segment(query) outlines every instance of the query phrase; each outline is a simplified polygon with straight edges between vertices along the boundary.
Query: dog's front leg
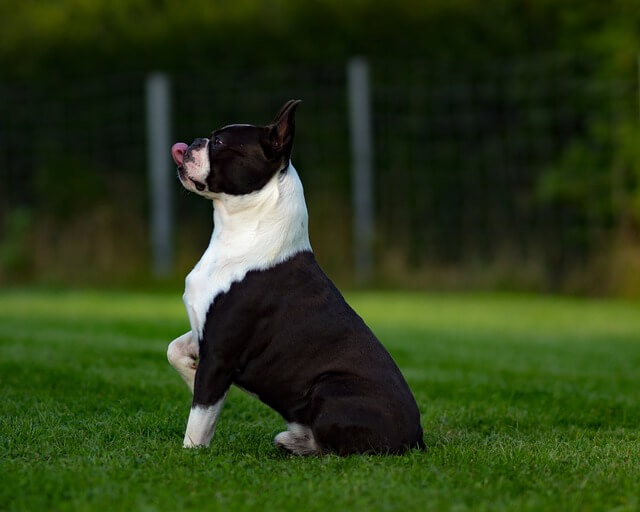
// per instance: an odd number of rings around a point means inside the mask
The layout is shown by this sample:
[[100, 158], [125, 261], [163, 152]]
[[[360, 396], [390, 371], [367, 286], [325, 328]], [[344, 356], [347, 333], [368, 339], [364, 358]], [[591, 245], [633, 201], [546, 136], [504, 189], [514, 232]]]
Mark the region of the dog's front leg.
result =
[[167, 352], [167, 357], [171, 365], [176, 369], [193, 394], [194, 388], [194, 382], [196, 371], [198, 365], [199, 347], [197, 339], [191, 330], [171, 342], [168, 347]]
[[183, 446], [187, 448], [209, 445], [213, 436], [218, 418], [231, 382], [230, 373], [223, 367], [215, 356], [201, 357], [200, 363], [196, 372], [193, 402], [188, 421]]

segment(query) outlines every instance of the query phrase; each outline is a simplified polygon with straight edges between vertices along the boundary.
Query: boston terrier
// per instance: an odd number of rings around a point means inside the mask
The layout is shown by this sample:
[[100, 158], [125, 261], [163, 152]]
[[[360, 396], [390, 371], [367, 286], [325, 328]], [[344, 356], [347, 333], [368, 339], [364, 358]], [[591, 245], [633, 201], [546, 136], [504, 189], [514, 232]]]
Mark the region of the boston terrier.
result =
[[300, 100], [289, 100], [268, 126], [233, 124], [214, 131], [209, 138], [198, 138], [190, 145], [177, 143], [170, 149], [183, 187], [212, 201], [214, 227], [208, 248], [186, 279], [183, 298], [192, 330], [174, 340], [168, 347], [168, 358], [194, 395], [183, 447], [209, 446], [227, 391], [233, 383], [275, 409], [287, 421], [287, 430], [275, 436], [275, 446], [298, 455], [375, 453], [398, 454], [415, 447], [424, 448], [418, 407], [410, 389], [392, 358], [361, 318], [352, 309], [315, 260], [308, 237], [308, 218], [301, 181], [290, 160], [294, 138], [294, 115]]

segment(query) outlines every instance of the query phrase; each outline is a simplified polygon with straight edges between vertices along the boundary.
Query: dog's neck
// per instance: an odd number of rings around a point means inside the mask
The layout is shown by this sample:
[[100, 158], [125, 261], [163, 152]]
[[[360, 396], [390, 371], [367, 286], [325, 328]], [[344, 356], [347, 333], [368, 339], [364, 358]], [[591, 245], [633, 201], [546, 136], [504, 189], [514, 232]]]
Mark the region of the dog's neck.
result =
[[228, 291], [232, 283], [243, 279], [247, 272], [254, 270], [264, 270], [285, 261], [297, 253], [311, 250], [308, 234], [308, 217], [302, 185], [293, 165], [289, 164], [285, 172], [278, 173], [260, 190], [250, 194], [239, 196], [220, 194], [213, 198], [214, 214], [214, 229], [208, 248], [187, 278], [184, 297], [193, 330], [201, 336], [209, 307], [217, 295]]
[[214, 213], [214, 228], [208, 251], [213, 250], [215, 259], [222, 258], [228, 262], [238, 259], [244, 260], [252, 269], [264, 269], [283, 261], [296, 253], [311, 249], [308, 234], [308, 217], [302, 185], [294, 167], [290, 163], [285, 172], [278, 173], [260, 190], [250, 194], [238, 196], [223, 194], [213, 199]]

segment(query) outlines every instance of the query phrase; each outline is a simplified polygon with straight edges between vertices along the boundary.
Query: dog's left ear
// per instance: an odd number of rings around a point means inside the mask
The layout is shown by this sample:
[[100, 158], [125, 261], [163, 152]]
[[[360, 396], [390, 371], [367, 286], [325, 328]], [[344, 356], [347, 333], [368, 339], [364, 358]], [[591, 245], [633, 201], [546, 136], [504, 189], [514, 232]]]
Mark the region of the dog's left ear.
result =
[[295, 133], [295, 111], [302, 100], [288, 100], [283, 106], [275, 117], [272, 123], [268, 126], [269, 130], [269, 140], [272, 149], [277, 152], [283, 152], [283, 155], [288, 162], [290, 157]]

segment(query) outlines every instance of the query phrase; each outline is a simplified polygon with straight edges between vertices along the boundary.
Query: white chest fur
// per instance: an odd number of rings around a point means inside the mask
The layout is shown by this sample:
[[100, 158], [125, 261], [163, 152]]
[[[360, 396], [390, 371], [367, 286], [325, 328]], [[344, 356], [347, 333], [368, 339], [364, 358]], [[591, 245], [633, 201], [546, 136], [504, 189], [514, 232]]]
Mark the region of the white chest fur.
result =
[[267, 269], [302, 251], [311, 251], [308, 235], [308, 218], [302, 185], [294, 167], [290, 164], [285, 174], [278, 173], [260, 190], [250, 194], [239, 196], [220, 194], [213, 198], [214, 212], [214, 230], [208, 247], [200, 260], [186, 278], [183, 298], [192, 330], [200, 340], [202, 336], [208, 310], [218, 294], [227, 292], [233, 283], [242, 280], [249, 271]]

